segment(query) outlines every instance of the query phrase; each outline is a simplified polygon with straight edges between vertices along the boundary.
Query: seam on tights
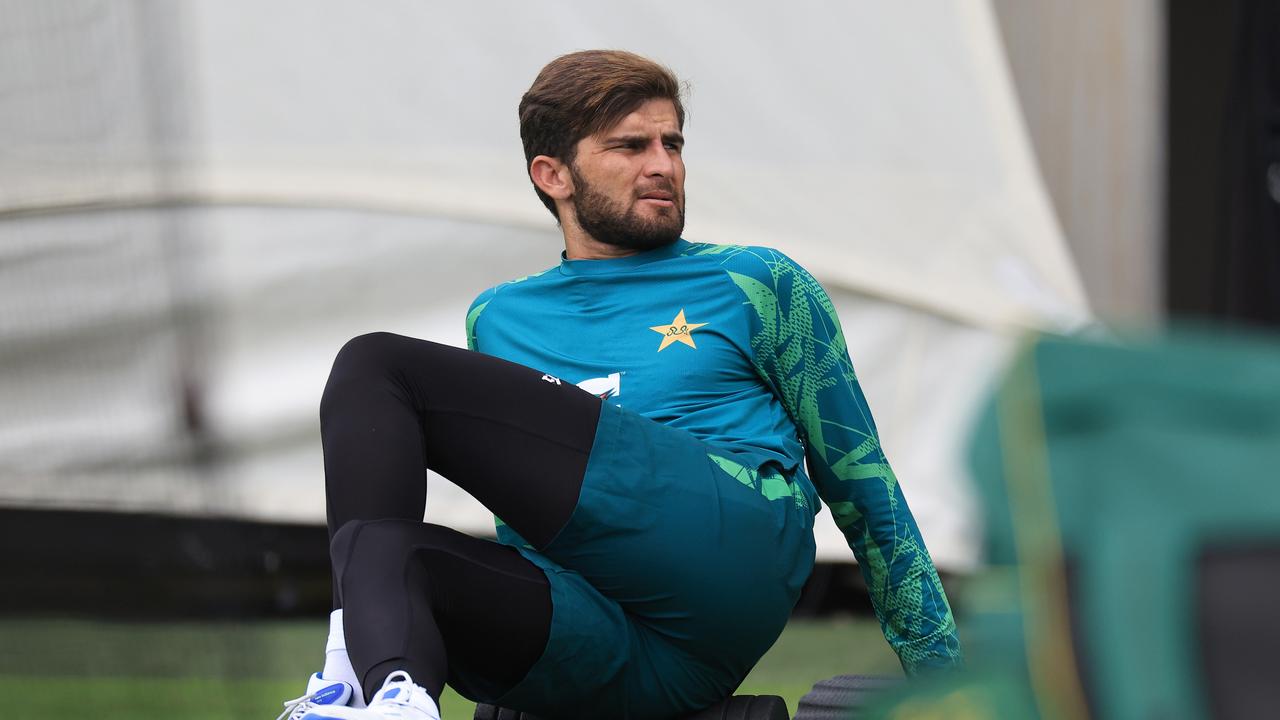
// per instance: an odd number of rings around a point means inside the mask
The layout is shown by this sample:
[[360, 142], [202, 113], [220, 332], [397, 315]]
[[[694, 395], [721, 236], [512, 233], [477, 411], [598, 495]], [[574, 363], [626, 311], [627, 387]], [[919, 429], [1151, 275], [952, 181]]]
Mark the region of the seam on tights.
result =
[[[502, 568], [496, 567], [488, 563], [480, 561], [475, 558], [461, 554], [450, 549], [433, 545], [415, 544], [410, 547], [415, 551], [434, 551], [455, 557], [499, 574], [505, 577], [533, 584], [540, 585], [537, 581], [521, 575], [514, 574]], [[499, 543], [494, 543], [500, 547], [508, 548], [517, 553], [515, 549], [510, 546]], [[545, 581], [545, 572], [535, 565], [533, 566], [542, 574]]]

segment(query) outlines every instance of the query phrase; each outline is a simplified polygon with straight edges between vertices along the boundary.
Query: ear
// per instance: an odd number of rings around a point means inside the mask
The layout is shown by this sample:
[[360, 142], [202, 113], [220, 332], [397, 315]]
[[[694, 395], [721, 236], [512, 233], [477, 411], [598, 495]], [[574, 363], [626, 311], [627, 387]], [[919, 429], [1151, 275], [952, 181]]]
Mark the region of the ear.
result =
[[529, 171], [531, 179], [537, 187], [553, 199], [562, 201], [570, 198], [574, 191], [571, 175], [566, 164], [555, 158], [544, 155], [538, 155], [530, 163]]

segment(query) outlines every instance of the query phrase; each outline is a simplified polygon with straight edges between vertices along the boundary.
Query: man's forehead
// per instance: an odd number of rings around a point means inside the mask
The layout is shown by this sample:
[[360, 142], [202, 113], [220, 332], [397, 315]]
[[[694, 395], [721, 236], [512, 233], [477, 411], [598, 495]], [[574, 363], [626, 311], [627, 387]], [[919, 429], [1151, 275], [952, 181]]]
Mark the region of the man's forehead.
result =
[[679, 121], [673, 102], [667, 99], [653, 99], [644, 102], [639, 108], [625, 116], [615, 125], [600, 132], [596, 135], [602, 138], [616, 135], [647, 134], [658, 132], [680, 132]]

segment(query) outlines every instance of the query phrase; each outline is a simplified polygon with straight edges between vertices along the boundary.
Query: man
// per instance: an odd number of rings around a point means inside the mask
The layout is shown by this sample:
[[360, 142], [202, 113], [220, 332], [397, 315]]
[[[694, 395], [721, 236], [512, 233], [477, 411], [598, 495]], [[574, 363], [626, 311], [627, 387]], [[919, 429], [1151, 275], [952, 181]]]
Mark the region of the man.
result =
[[[438, 718], [438, 697], [446, 681], [466, 697], [551, 717], [670, 718], [703, 708], [730, 694], [779, 635], [813, 563], [812, 523], [823, 499], [863, 567], [882, 626], [908, 673], [959, 663], [960, 648], [944, 592], [881, 447], [828, 297], [807, 272], [773, 249], [694, 244], [680, 238], [684, 222], [683, 110], [678, 82], [668, 70], [630, 52], [592, 51], [562, 56], [543, 69], [519, 106], [528, 172], [539, 197], [561, 224], [566, 248], [559, 266], [482, 292], [466, 317], [471, 352], [383, 333], [355, 338], [338, 354], [320, 407], [335, 580], [335, 605], [326, 665], [293, 710], [303, 718]], [[421, 522], [425, 500], [424, 466], [436, 470], [478, 498], [498, 517], [499, 544]]]

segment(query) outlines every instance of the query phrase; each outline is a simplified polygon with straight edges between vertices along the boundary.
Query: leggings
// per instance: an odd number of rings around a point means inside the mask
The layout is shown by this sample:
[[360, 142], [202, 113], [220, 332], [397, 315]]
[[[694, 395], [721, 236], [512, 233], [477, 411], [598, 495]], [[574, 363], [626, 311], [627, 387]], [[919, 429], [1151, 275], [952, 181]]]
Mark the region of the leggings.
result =
[[472, 693], [496, 697], [515, 685], [540, 657], [548, 640], [552, 610], [549, 585], [542, 571], [512, 548], [423, 522], [428, 467], [470, 493], [538, 550], [546, 546], [567, 523], [576, 506], [600, 414], [600, 398], [533, 369], [479, 353], [383, 332], [354, 338], [339, 351], [324, 391], [320, 408], [335, 606], [343, 608], [348, 653], [368, 699], [393, 670], [404, 669], [436, 699], [457, 670], [486, 681]]

